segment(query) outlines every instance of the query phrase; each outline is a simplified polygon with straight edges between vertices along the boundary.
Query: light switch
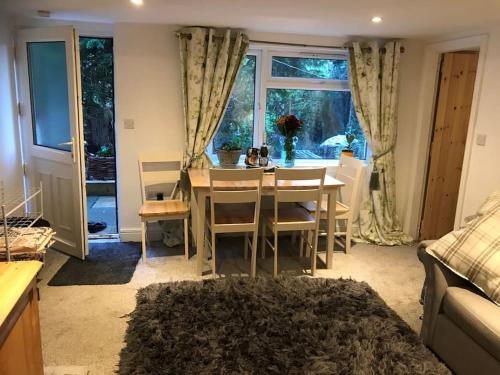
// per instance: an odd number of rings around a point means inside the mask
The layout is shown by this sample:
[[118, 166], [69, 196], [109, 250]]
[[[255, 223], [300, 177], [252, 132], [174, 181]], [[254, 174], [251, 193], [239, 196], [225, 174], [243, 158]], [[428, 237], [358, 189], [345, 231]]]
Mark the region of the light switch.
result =
[[134, 124], [134, 120], [132, 119], [124, 119], [124, 129], [134, 129], [135, 125]]
[[476, 140], [476, 144], [480, 146], [485, 146], [486, 144], [486, 134], [477, 134]]

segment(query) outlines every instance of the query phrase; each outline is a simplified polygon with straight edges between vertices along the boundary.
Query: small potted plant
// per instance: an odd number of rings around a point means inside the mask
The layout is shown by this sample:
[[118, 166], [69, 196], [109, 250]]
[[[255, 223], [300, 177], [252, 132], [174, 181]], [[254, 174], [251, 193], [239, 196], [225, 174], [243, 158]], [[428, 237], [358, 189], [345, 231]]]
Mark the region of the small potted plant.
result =
[[223, 143], [221, 147], [216, 150], [217, 155], [219, 160], [219, 164], [222, 166], [233, 166], [238, 164], [240, 156], [242, 152], [241, 142], [236, 142], [227, 142]]
[[354, 155], [353, 144], [356, 138], [355, 134], [351, 133], [346, 133], [345, 138], [346, 136], [347, 146], [347, 147], [341, 151], [342, 154], [348, 156], [353, 157]]
[[242, 140], [240, 126], [237, 124], [231, 123], [231, 129], [237, 128], [230, 141], [226, 141], [219, 147], [216, 150], [217, 155], [219, 160], [219, 164], [224, 167], [225, 166], [234, 166], [238, 164], [240, 156], [242, 153]]

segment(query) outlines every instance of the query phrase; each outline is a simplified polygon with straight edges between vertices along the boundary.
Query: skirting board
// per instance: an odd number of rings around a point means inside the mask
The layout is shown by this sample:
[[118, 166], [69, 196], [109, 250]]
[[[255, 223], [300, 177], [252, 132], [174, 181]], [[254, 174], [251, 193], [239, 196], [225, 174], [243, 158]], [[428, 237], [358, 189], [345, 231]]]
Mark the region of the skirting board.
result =
[[[141, 230], [139, 226], [135, 228], [120, 228], [119, 234], [120, 236], [120, 241], [125, 242], [141, 242]], [[162, 233], [160, 228], [155, 225], [149, 224], [147, 232], [147, 236], [148, 240], [155, 241], [162, 241]]]

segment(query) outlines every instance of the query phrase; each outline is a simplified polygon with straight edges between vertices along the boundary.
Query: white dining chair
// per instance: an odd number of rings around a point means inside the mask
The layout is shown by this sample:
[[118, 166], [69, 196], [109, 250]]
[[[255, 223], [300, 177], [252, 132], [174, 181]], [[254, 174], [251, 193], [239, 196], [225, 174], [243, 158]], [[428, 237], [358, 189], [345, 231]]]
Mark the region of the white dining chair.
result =
[[[251, 248], [251, 265], [250, 274], [253, 279], [256, 274], [256, 258], [260, 208], [263, 176], [263, 169], [217, 169], [211, 168], [209, 172], [210, 180], [210, 206], [206, 215], [207, 221], [207, 229], [206, 234], [210, 233], [210, 242], [206, 237], [205, 242], [211, 252], [211, 261], [212, 275], [216, 277], [216, 235], [223, 233], [245, 233], [244, 240], [244, 258], [248, 259], [248, 248]], [[252, 243], [249, 239], [249, 233], [252, 233]]]
[[[360, 184], [364, 165], [363, 161], [345, 155], [341, 156], [335, 178], [345, 184], [338, 191], [337, 196], [335, 220], [341, 220], [345, 221], [345, 231], [336, 231], [335, 236], [345, 236], [346, 238], [344, 250], [347, 254], [350, 251], [352, 238], [352, 225], [354, 217], [355, 206], [358, 201], [359, 197]], [[327, 210], [328, 204], [327, 200], [324, 196], [321, 202], [321, 220], [327, 220], [328, 216]], [[312, 213], [316, 211], [317, 206], [315, 202], [310, 201], [300, 203], [300, 205]], [[326, 235], [326, 231], [320, 231], [320, 235]], [[309, 251], [306, 255], [309, 256]]]
[[[280, 168], [275, 171], [274, 200], [274, 210], [262, 210], [261, 237], [262, 258], [265, 258], [266, 244], [272, 249], [274, 254], [274, 261], [273, 274], [275, 278], [278, 274], [278, 237], [280, 232], [285, 232], [300, 231], [300, 251], [302, 254], [302, 248], [305, 242], [307, 249], [312, 250], [311, 265], [311, 272], [314, 277], [316, 270], [316, 257], [320, 216], [315, 213], [311, 213], [303, 207], [299, 206], [297, 203], [305, 201], [312, 201], [319, 204], [321, 200], [326, 170], [326, 168]], [[275, 237], [273, 243], [267, 238], [266, 229], [270, 229]], [[295, 181], [305, 186], [300, 189], [291, 189]], [[305, 238], [305, 231], [313, 233], [311, 238]]]
[[[141, 190], [142, 205], [139, 211], [139, 215], [141, 220], [141, 232], [142, 252], [143, 260], [146, 261], [147, 257], [147, 247], [146, 242], [147, 228], [147, 224], [151, 222], [175, 220], [183, 220], [184, 238], [184, 254], [186, 261], [189, 256], [189, 240], [188, 236], [189, 226], [189, 208], [186, 202], [183, 201], [182, 190], [180, 190], [180, 199], [174, 199], [179, 186], [182, 155], [180, 152], [166, 152], [164, 153], [146, 154], [141, 156], [138, 161]], [[170, 194], [166, 200], [158, 200], [154, 193], [166, 194], [164, 193], [171, 189]]]

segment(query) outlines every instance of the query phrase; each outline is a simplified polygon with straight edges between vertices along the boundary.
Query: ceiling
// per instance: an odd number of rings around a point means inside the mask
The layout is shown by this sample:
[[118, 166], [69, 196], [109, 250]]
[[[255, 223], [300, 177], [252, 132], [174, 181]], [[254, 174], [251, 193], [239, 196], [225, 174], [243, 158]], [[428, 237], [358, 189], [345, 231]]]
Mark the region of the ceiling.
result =
[[[51, 18], [73, 21], [103, 22], [108, 23], [121, 22], [159, 23], [185, 25], [202, 25], [236, 27], [258, 32], [271, 32], [333, 36], [366, 36], [412, 38], [427, 38], [445, 35], [483, 32], [493, 25], [500, 25], [500, 0], [309, 0], [305, 1], [293, 0], [144, 0], [144, 5], [140, 7], [132, 5], [129, 0], [0, 0], [0, 9], [19, 16], [35, 17], [37, 10], [48, 10], [52, 12]], [[383, 22], [375, 25], [369, 20], [376, 15], [383, 16]]]

